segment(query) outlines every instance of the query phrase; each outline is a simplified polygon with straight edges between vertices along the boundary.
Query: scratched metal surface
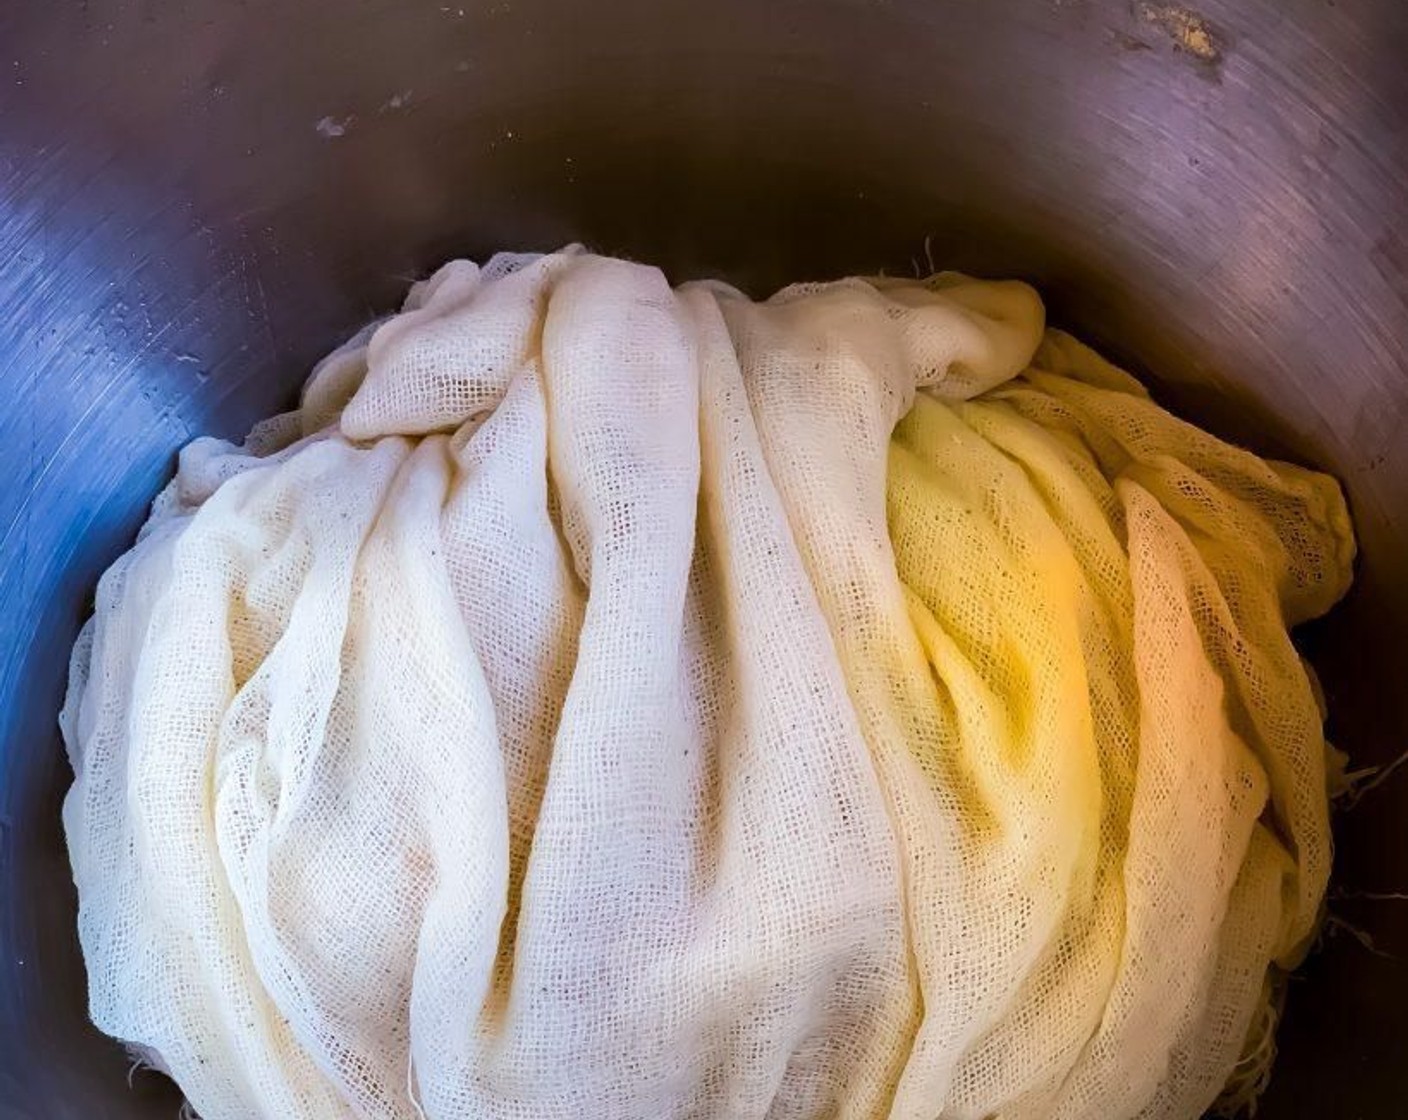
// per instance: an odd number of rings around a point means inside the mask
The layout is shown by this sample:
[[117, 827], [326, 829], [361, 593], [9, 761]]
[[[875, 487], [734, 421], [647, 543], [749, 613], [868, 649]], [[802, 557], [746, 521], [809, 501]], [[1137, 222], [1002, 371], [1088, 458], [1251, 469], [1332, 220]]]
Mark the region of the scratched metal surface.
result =
[[[941, 264], [1033, 279], [1049, 294], [1054, 315], [1159, 382], [1163, 399], [1236, 438], [1336, 470], [1349, 488], [1365, 545], [1362, 581], [1346, 611], [1308, 638], [1335, 711], [1335, 734], [1362, 765], [1386, 761], [1408, 744], [1408, 696], [1398, 665], [1408, 632], [1408, 363], [1408, 7], [1399, 0], [1204, 0], [1196, 10], [1124, 0], [719, 0], [706, 4], [549, 0], [9, 0], [0, 14], [0, 1113], [32, 1118], [171, 1117], [174, 1101], [158, 1076], [138, 1073], [129, 1092], [123, 1055], [85, 1025], [72, 895], [56, 814], [68, 773], [54, 729], [69, 648], [100, 571], [127, 545], [182, 442], [202, 431], [233, 435], [291, 400], [311, 361], [443, 257], [586, 240], [605, 250], [664, 262], [677, 277], [719, 272], [763, 291], [787, 280], [861, 270], [908, 271], [927, 249]], [[1333, 936], [1293, 987], [1278, 1072], [1262, 1115], [1272, 1120], [1398, 1116], [1408, 1095], [1408, 905], [1370, 896], [1408, 887], [1408, 766], [1342, 821], [1335, 915], [1368, 937]]]

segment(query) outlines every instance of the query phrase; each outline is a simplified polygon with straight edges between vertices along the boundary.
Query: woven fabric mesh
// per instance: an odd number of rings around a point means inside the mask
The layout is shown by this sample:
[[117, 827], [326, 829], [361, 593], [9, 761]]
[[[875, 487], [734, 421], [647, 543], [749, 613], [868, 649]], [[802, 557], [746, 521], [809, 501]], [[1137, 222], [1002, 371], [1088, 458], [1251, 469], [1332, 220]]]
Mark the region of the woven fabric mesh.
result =
[[717, 282], [671, 288], [657, 270], [575, 251], [450, 264], [314, 370], [298, 410], [260, 425], [243, 446], [204, 438], [187, 447], [136, 546], [107, 572], [75, 655], [62, 726], [76, 777], [64, 808], [94, 1022], [174, 1077], [203, 1118], [878, 1118], [1176, 1120], [1247, 1098], [1263, 1075], [1278, 983], [1313, 938], [1330, 865], [1326, 748], [1316, 694], [1287, 628], [1326, 611], [1348, 587], [1354, 544], [1340, 489], [1326, 476], [1252, 456], [1168, 415], [1133, 380], [1045, 322], [1030, 288], [956, 276], [801, 285], [758, 303]]

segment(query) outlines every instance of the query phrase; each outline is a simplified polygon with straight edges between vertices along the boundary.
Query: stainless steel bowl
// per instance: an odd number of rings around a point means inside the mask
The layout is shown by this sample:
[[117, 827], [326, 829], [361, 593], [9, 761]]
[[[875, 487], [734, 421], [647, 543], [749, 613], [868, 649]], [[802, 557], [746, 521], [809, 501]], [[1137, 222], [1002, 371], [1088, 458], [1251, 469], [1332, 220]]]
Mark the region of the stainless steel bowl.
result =
[[[198, 432], [232, 435], [291, 401], [311, 362], [444, 257], [585, 240], [603, 250], [662, 262], [678, 277], [720, 273], [761, 292], [790, 279], [941, 265], [1033, 280], [1048, 296], [1053, 316], [1155, 382], [1165, 403], [1254, 448], [1329, 468], [1347, 484], [1363, 541], [1360, 583], [1342, 612], [1305, 638], [1333, 707], [1333, 734], [1361, 766], [1384, 764], [1408, 746], [1408, 688], [1401, 680], [1408, 621], [1408, 7], [1402, 0], [1197, 0], [1197, 9], [1142, 0], [323, 0], [12, 0], [0, 8], [0, 1046], [0, 1113], [41, 1119], [170, 1116], [174, 1098], [155, 1074], [127, 1089], [124, 1055], [87, 1025], [70, 881], [57, 815], [68, 772], [54, 729], [69, 649], [99, 573], [128, 543], [180, 445]], [[1408, 1095], [1408, 904], [1384, 896], [1408, 887], [1408, 766], [1342, 817], [1331, 934], [1292, 990], [1267, 1120], [1398, 1116]]]

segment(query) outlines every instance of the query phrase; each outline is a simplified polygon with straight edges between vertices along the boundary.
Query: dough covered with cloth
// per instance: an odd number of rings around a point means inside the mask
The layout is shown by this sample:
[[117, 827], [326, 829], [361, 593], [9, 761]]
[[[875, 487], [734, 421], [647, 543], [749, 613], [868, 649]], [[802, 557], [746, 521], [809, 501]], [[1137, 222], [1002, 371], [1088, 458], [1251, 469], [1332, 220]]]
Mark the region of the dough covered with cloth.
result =
[[670, 287], [657, 269], [574, 251], [450, 264], [412, 291], [404, 309], [322, 361], [295, 411], [260, 426], [242, 446], [206, 438], [189, 445], [134, 548], [107, 573], [76, 653], [62, 724], [76, 778], [64, 809], [95, 1023], [175, 1078], [201, 1117], [543, 1120], [705, 1118], [1185, 1119], [1254, 1091], [1269, 1051], [1276, 985], [1314, 936], [1331, 858], [1323, 713], [1287, 628], [1326, 611], [1348, 586], [1354, 544], [1339, 487], [1327, 476], [1257, 458], [1170, 417], [1130, 378], [1045, 323], [1030, 288], [953, 276], [796, 286], [758, 303], [717, 282]]

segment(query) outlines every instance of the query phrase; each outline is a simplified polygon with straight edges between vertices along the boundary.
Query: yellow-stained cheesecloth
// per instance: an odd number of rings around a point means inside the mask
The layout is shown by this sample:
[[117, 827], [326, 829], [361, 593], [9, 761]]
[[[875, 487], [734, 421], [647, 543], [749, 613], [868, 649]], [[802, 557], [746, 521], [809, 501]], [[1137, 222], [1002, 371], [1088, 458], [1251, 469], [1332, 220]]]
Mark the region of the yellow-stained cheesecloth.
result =
[[412, 290], [404, 310], [323, 361], [296, 411], [259, 427], [243, 447], [205, 438], [190, 445], [135, 548], [108, 571], [75, 657], [63, 728], [77, 778], [64, 808], [95, 1022], [174, 1077], [204, 1119], [568, 1120], [809, 1118], [1003, 1120], [1189, 1118], [1252, 1094], [1266, 1065], [1277, 982], [1313, 938], [1329, 869], [1327, 756], [1316, 695], [1286, 628], [1326, 611], [1347, 588], [1354, 544], [1339, 488], [1326, 476], [1257, 458], [1170, 417], [1131, 379], [1067, 336], [1048, 331], [1031, 289], [952, 276], [798, 286], [759, 304], [718, 283], [671, 288], [655, 269], [574, 251], [451, 264]]

